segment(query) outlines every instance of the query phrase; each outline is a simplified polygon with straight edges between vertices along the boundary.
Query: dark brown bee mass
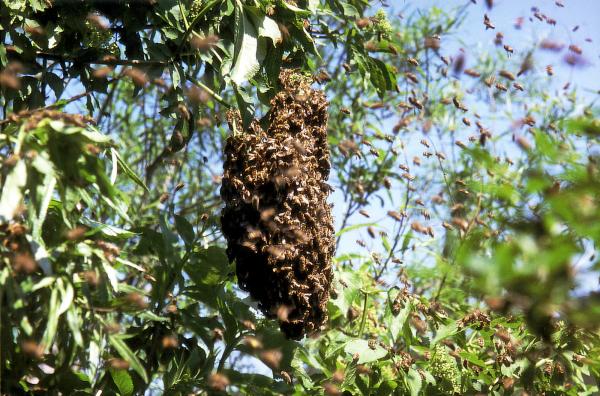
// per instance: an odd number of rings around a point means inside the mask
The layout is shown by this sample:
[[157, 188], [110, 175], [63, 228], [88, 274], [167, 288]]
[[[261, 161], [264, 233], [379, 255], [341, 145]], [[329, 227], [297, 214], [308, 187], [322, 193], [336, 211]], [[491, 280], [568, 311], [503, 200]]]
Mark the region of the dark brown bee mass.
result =
[[269, 128], [265, 132], [257, 121], [253, 121], [247, 131], [239, 131], [241, 124], [238, 114], [229, 113], [228, 120], [233, 133], [227, 140], [221, 194], [225, 204], [221, 218], [222, 230], [228, 242], [227, 253], [231, 261], [235, 260], [239, 286], [251, 294], [267, 317], [279, 319], [280, 327], [288, 338], [299, 339], [320, 329], [327, 319], [327, 305], [332, 277], [331, 261], [334, 251], [334, 231], [331, 207], [326, 201], [331, 188], [326, 182], [330, 173], [329, 151], [327, 141], [327, 102], [323, 92], [310, 88], [310, 79], [286, 69], [279, 76], [282, 89], [270, 102], [271, 108], [267, 116]]

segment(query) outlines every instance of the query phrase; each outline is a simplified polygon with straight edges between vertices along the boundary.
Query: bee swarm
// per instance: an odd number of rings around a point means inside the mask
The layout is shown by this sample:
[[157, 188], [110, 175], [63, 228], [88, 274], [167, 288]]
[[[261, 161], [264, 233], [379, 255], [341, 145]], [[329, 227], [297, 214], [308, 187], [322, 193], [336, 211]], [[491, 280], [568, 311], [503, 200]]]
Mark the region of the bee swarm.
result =
[[228, 242], [227, 254], [231, 261], [235, 260], [239, 286], [259, 302], [259, 306], [268, 318], [279, 318], [280, 328], [288, 338], [299, 339], [320, 329], [327, 320], [327, 307], [332, 277], [331, 260], [335, 250], [333, 219], [330, 206], [326, 201], [331, 188], [326, 182], [330, 171], [329, 152], [327, 140], [327, 102], [323, 92], [310, 88], [310, 79], [286, 69], [278, 76], [282, 89], [270, 102], [271, 109], [267, 115], [269, 126], [265, 132], [255, 119], [244, 133], [235, 133], [235, 126], [241, 126], [239, 114], [230, 112], [227, 118], [234, 133], [226, 141], [221, 196], [225, 203], [221, 218], [222, 231]]

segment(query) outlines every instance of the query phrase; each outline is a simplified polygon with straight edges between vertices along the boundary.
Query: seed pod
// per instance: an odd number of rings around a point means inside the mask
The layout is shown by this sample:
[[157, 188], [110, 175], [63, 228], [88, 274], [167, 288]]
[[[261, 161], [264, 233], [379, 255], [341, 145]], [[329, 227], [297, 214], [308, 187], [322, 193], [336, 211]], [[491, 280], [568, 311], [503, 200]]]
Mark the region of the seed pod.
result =
[[[269, 127], [265, 132], [255, 119], [244, 133], [234, 134], [227, 139], [221, 194], [225, 204], [221, 218], [222, 231], [228, 243], [227, 253], [230, 260], [236, 262], [236, 271], [240, 287], [249, 292], [267, 317], [279, 319], [280, 327], [288, 338], [299, 339], [320, 329], [327, 320], [327, 303], [331, 287], [332, 273], [331, 262], [335, 247], [333, 221], [330, 207], [326, 201], [331, 188], [327, 183], [330, 167], [327, 139], [327, 101], [322, 91], [314, 90], [310, 87], [310, 79], [284, 69], [279, 78], [282, 89], [271, 101], [271, 108], [267, 116]], [[230, 112], [227, 117], [231, 128], [241, 125], [240, 115]], [[289, 307], [285, 318], [277, 317], [279, 306]], [[293, 168], [301, 172], [288, 172]]]

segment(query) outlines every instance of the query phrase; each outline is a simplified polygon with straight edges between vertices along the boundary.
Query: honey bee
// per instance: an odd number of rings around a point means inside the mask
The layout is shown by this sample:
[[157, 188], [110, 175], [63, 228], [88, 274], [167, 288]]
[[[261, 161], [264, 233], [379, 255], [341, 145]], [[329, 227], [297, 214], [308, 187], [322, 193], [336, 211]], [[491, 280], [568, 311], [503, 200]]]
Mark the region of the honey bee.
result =
[[413, 164], [417, 166], [420, 166], [421, 165], [421, 161], [419, 157], [415, 156], [414, 158], [413, 156]]
[[422, 145], [428, 148], [430, 148], [430, 146], [428, 142], [424, 139], [423, 138], [420, 142]]
[[547, 76], [553, 76], [554, 73], [553, 68], [551, 65], [547, 65], [545, 69], [547, 74], [549, 75]]
[[370, 227], [367, 227], [367, 231], [369, 235], [371, 238], [375, 238], [376, 237], [375, 230], [372, 226], [368, 226]]
[[514, 88], [520, 91], [524, 91], [524, 87], [519, 83], [515, 82], [513, 84]]
[[468, 148], [467, 147], [462, 141], [458, 140], [454, 143], [458, 146], [464, 149]]
[[420, 223], [417, 221], [415, 221], [411, 223], [411, 229], [416, 232], [423, 234], [428, 235], [428, 229]]
[[453, 103], [456, 108], [462, 110], [466, 112], [467, 110], [467, 109], [459, 100], [456, 96], [452, 98], [453, 102]]
[[495, 81], [495, 77], [494, 75], [490, 75], [489, 77], [484, 80], [485, 85], [491, 88]]
[[455, 228], [452, 225], [447, 222], [443, 222], [442, 225], [445, 229], [449, 230], [453, 230]]
[[516, 80], [514, 74], [506, 70], [501, 70], [499, 73], [500, 76], [512, 81]]
[[409, 57], [407, 60], [407, 62], [416, 67], [420, 66], [419, 65], [419, 61], [414, 58]]
[[360, 209], [358, 212], [363, 216], [367, 218], [371, 218], [370, 217], [369, 213], [365, 210], [364, 209]]
[[425, 107], [423, 105], [418, 99], [411, 97], [408, 98], [408, 99], [411, 104], [418, 109], [421, 110]]
[[487, 14], [484, 14], [484, 22], [483, 22], [486, 28], [486, 30], [491, 29], [495, 29], [495, 26], [492, 24], [490, 19]]
[[512, 54], [514, 53], [514, 49], [509, 45], [505, 45], [507, 44], [503, 45], [504, 50], [508, 53], [506, 54]]
[[348, 115], [352, 113], [351, 112], [348, 108], [344, 107], [343, 107], [339, 109], [341, 110], [340, 111], [343, 113]]
[[470, 68], [464, 70], [464, 74], [465, 74], [471, 77], [477, 78], [481, 76], [481, 74], [477, 71], [474, 69]]
[[449, 66], [450, 62], [448, 58], [444, 56], [442, 56], [440, 57], [443, 62], [448, 66]]
[[407, 79], [416, 84], [419, 82], [417, 76], [413, 73], [408, 72], [404, 74], [407, 78]]
[[407, 172], [408, 173], [403, 173], [401, 176], [406, 179], [410, 181], [413, 181], [415, 178], [415, 176], [410, 174]]
[[497, 32], [494, 41], [495, 45], [499, 46], [503, 44], [503, 42], [504, 36], [502, 32]]
[[435, 152], [437, 153], [435, 155], [441, 160], [445, 160], [446, 158], [446, 157], [443, 153], [439, 152]]
[[406, 172], [409, 172], [409, 167], [403, 164], [401, 164], [400, 163], [399, 168], [402, 170]]
[[406, 216], [402, 216], [402, 214], [395, 211], [388, 211], [387, 214], [395, 220], [398, 221], [402, 221], [403, 217], [405, 217]]
[[471, 126], [471, 121], [466, 117], [462, 118], [463, 125], [464, 123], [467, 126]]
[[505, 92], [507, 91], [507, 87], [504, 85], [500, 83], [496, 83], [495, 85], [496, 89], [499, 89], [497, 90]]
[[581, 55], [582, 53], [582, 49], [576, 45], [572, 44], [573, 45], [569, 45], [568, 50], [578, 55]]
[[424, 151], [422, 154], [424, 157], [429, 158], [434, 154], [428, 151]]
[[384, 185], [386, 189], [391, 189], [392, 186], [391, 183], [390, 179], [388, 177], [384, 177], [383, 182]]

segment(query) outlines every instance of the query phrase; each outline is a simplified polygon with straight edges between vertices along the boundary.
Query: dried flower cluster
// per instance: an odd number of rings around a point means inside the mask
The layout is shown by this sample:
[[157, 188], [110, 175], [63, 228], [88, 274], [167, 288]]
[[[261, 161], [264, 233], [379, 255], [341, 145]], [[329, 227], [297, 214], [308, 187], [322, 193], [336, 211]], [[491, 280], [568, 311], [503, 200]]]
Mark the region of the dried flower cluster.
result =
[[234, 132], [227, 140], [221, 195], [225, 203], [221, 220], [223, 232], [228, 242], [227, 252], [230, 260], [236, 260], [236, 270], [240, 287], [250, 293], [268, 317], [278, 318], [281, 329], [287, 337], [297, 339], [320, 329], [327, 319], [327, 305], [332, 277], [331, 261], [334, 251], [334, 229], [330, 206], [326, 201], [331, 188], [326, 182], [330, 171], [329, 152], [327, 141], [327, 102], [323, 92], [311, 89], [310, 80], [291, 71], [283, 71], [279, 78], [282, 89], [271, 101], [268, 116], [269, 127], [265, 132], [255, 120], [244, 133], [236, 133], [236, 127], [241, 125], [238, 114], [229, 113], [229, 123]]

